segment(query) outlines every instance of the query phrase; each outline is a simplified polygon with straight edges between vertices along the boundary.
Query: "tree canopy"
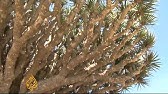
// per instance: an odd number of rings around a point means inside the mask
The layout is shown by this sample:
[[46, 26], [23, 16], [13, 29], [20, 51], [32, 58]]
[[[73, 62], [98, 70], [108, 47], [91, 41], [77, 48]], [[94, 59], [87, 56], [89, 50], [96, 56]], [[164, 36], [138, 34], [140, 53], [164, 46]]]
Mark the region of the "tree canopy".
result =
[[[7, 93], [106, 93], [118, 93], [128, 89], [133, 85], [143, 86], [148, 84], [148, 78], [151, 74], [151, 71], [158, 69], [160, 65], [158, 61], [158, 56], [151, 48], [153, 47], [155, 40], [155, 36], [149, 31], [148, 26], [155, 24], [155, 14], [154, 16], [156, 0], [0, 0], [0, 92]], [[37, 87], [31, 90], [25, 85], [30, 77], [35, 80], [31, 85], [37, 83]]]

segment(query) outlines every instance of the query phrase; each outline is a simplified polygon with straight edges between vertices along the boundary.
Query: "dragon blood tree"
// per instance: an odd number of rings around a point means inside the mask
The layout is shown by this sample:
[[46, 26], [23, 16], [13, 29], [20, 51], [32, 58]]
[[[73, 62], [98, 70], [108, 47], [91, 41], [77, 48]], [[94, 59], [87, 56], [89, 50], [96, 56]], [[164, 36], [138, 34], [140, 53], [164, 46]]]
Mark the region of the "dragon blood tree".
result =
[[154, 6], [156, 2], [155, 0], [0, 0], [0, 92], [3, 93], [74, 93], [118, 93], [128, 88], [133, 85], [147, 85], [147, 78], [151, 73], [151, 71], [159, 68], [158, 57], [151, 48], [154, 44], [155, 38], [148, 30], [148, 25], [152, 25], [155, 19], [154, 13], [155, 9]]

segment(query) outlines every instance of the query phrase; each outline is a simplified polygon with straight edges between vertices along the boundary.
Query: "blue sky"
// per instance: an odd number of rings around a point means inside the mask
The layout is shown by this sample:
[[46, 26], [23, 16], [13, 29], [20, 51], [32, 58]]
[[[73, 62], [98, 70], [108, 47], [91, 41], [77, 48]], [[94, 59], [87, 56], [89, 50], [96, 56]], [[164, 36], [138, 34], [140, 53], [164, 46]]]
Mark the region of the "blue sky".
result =
[[152, 26], [150, 30], [155, 34], [156, 38], [156, 42], [153, 49], [156, 51], [159, 56], [161, 64], [161, 68], [158, 71], [154, 72], [153, 71], [153, 76], [149, 78], [149, 86], [143, 87], [137, 90], [136, 86], [131, 89], [130, 90], [131, 93], [168, 93], [168, 28], [168, 0], [159, 0], [156, 7], [157, 8], [157, 12], [155, 13], [157, 17], [156, 25]]

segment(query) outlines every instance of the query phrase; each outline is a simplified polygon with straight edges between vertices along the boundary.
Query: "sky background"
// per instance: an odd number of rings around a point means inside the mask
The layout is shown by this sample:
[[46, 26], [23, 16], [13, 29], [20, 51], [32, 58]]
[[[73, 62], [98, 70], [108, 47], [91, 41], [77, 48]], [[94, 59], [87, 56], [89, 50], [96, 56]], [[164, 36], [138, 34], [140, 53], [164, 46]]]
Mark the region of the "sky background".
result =
[[151, 32], [155, 34], [156, 38], [156, 42], [153, 48], [154, 50], [159, 56], [161, 64], [161, 66], [159, 70], [155, 72], [153, 72], [153, 76], [149, 78], [149, 86], [143, 87], [137, 90], [137, 87], [134, 87], [129, 90], [131, 94], [132, 93], [168, 93], [168, 28], [168, 0], [159, 0], [156, 7], [157, 9], [156, 13], [155, 14], [157, 18], [156, 24], [154, 26], [150, 27]]

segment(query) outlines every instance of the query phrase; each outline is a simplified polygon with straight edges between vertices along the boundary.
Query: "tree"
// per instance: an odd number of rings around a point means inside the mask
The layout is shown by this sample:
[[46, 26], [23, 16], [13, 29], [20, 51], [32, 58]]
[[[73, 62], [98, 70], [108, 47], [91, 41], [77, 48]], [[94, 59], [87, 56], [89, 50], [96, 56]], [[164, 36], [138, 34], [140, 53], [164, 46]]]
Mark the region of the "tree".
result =
[[[154, 14], [155, 9], [154, 7], [156, 0], [1, 0], [0, 3], [0, 73], [0, 92], [13, 93], [27, 93], [25, 92], [34, 93], [55, 93], [53, 92], [67, 93], [94, 92], [92, 93], [101, 92], [111, 92], [116, 93], [124, 90], [135, 84], [143, 86], [147, 84], [147, 77], [150, 75], [151, 71], [159, 68], [158, 58], [154, 51], [150, 49], [154, 44], [155, 39], [154, 35], [149, 32], [147, 26], [153, 24], [155, 18]], [[34, 76], [38, 83], [38, 87], [31, 91], [27, 89], [26, 82], [30, 76]]]

